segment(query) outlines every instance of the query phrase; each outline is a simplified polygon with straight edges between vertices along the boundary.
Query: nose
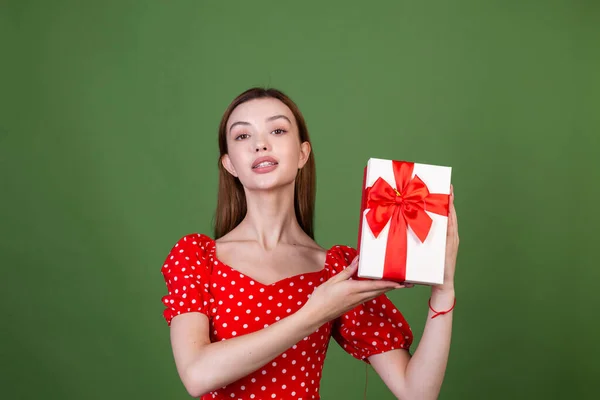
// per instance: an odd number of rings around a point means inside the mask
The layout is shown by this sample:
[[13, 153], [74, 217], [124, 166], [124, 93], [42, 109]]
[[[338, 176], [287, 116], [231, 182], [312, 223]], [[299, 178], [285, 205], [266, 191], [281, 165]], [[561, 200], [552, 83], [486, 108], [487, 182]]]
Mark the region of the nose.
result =
[[264, 135], [257, 135], [255, 136], [256, 142], [255, 140], [254, 146], [255, 152], [266, 151], [270, 148], [269, 147], [268, 138], [263, 136]]

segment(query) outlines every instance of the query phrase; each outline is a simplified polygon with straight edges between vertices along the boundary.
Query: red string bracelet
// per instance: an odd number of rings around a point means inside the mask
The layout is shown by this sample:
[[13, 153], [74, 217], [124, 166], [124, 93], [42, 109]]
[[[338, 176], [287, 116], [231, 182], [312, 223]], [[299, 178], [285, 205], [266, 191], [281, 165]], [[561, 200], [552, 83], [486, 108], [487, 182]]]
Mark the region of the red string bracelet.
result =
[[429, 298], [429, 306], [430, 310], [435, 314], [430, 318], [435, 318], [438, 316], [446, 314], [453, 310], [455, 306], [456, 302], [456, 298], [455, 296], [453, 304], [451, 308], [445, 311], [437, 311], [432, 308], [431, 303], [431, 298]]

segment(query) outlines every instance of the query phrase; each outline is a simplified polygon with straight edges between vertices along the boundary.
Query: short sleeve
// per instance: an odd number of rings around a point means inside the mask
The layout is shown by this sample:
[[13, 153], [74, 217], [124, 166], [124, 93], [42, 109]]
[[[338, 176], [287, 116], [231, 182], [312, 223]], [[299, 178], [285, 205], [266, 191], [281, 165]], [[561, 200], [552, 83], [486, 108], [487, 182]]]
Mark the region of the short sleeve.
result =
[[210, 317], [210, 305], [214, 300], [210, 292], [210, 286], [211, 264], [206, 260], [207, 247], [210, 243], [210, 238], [200, 234], [191, 234], [183, 237], [173, 246], [166, 258], [161, 270], [169, 293], [161, 298], [164, 305], [163, 316], [170, 327], [173, 317], [181, 314], [191, 312], [200, 312]]
[[[382, 353], [396, 349], [409, 349], [413, 340], [413, 335], [409, 325], [402, 314], [385, 294], [366, 302], [343, 314], [335, 320], [332, 335], [345, 352], [358, 359], [369, 363], [368, 356]], [[332, 258], [330, 266], [335, 274], [349, 265], [356, 255], [356, 250], [350, 247], [336, 246], [332, 251]]]

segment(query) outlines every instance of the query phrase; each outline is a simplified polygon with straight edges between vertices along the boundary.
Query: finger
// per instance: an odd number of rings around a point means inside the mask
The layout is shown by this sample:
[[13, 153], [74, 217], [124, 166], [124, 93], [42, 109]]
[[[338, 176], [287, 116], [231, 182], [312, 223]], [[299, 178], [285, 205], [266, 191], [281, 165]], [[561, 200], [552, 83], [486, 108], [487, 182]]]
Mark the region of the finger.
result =
[[448, 225], [450, 225], [451, 221], [451, 219], [454, 207], [454, 199], [453, 186], [451, 185], [450, 193], [448, 199]]
[[455, 210], [453, 204], [451, 200], [450, 207], [448, 218], [448, 230], [450, 235], [452, 231], [453, 230], [455, 225], [454, 222], [454, 216]]
[[456, 235], [458, 231], [458, 224], [456, 211], [454, 209], [453, 216], [453, 221], [455, 233]]
[[[370, 291], [361, 292], [360, 295], [367, 298], [374, 298], [379, 296], [390, 291], [398, 289], [408, 289], [414, 287], [414, 284], [398, 284], [398, 286], [386, 288], [372, 290]], [[362, 300], [364, 301], [362, 302], [366, 301], [368, 300]]]
[[358, 266], [358, 256], [356, 256], [350, 264], [344, 269], [336, 275], [330, 279], [331, 281], [336, 282], [347, 280], [354, 275], [357, 270]]
[[397, 282], [386, 280], [382, 280], [368, 279], [366, 280], [354, 281], [353, 286], [351, 290], [357, 293], [363, 293], [372, 291], [383, 290], [389, 290], [399, 288], [403, 286]]
[[457, 226], [457, 217], [455, 203], [455, 197], [453, 187], [452, 185], [452, 189], [451, 204], [452, 212], [454, 219], [455, 226]]
[[456, 233], [458, 229], [457, 223], [457, 219], [456, 210], [454, 204], [452, 203], [451, 213], [450, 216], [452, 227], [453, 234], [457, 234]]
[[455, 227], [456, 231], [458, 231], [458, 221], [456, 209], [453, 203], [453, 215]]
[[448, 223], [447, 234], [448, 237], [453, 236], [456, 234], [457, 226], [456, 211], [454, 205], [453, 198], [451, 197], [449, 205]]
[[368, 292], [361, 293], [359, 302], [359, 305], [377, 298], [386, 293], [393, 290], [393, 288], [388, 289], [380, 290], [375, 290]]
[[[389, 287], [393, 288], [391, 289], [396, 289], [411, 288], [415, 286], [413, 283], [404, 282], [402, 283], [389, 281]], [[379, 288], [375, 288], [374, 290], [379, 290]], [[383, 287], [388, 287], [386, 286], [385, 286]]]

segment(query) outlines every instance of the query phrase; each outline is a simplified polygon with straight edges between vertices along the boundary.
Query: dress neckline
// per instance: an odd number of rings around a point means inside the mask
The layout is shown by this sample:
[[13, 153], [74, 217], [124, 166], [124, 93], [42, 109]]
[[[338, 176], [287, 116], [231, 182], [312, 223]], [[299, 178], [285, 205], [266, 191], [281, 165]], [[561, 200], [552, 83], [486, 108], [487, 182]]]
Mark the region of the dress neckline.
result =
[[231, 266], [221, 261], [216, 254], [216, 242], [213, 238], [206, 236], [210, 242], [209, 256], [215, 263], [228, 269], [233, 273], [236, 273], [251, 280], [260, 286], [267, 288], [274, 287], [286, 282], [296, 279], [304, 279], [311, 276], [323, 274], [327, 268], [329, 258], [331, 254], [332, 247], [326, 250], [325, 259], [323, 266], [320, 270], [301, 273], [288, 276], [267, 284], [260, 281], [249, 275], [237, 270]]

